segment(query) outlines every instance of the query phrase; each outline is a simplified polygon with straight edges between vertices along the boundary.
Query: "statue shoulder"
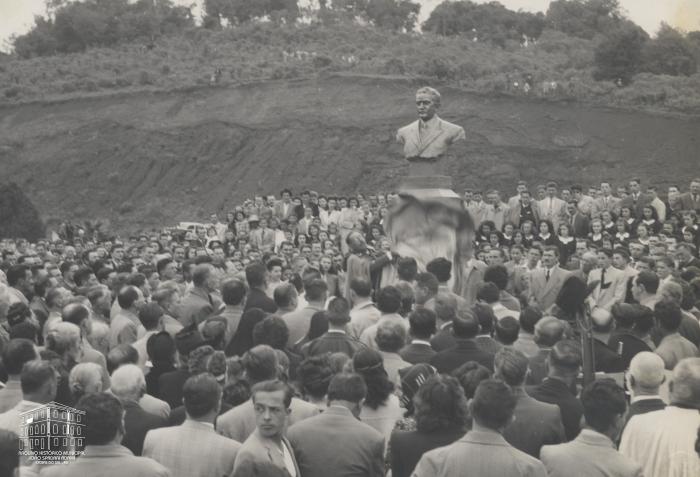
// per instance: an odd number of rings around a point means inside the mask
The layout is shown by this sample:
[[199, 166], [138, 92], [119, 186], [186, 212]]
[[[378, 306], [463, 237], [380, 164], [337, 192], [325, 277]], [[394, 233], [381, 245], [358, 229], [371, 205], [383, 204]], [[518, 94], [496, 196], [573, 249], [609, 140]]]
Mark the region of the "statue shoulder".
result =
[[418, 121], [418, 120], [415, 121], [398, 129], [397, 134], [398, 135], [402, 135], [412, 130], [417, 127]]
[[463, 127], [459, 125], [445, 120], [440, 118], [441, 123], [441, 127], [446, 131], [455, 139], [465, 139], [466, 137], [465, 132]]

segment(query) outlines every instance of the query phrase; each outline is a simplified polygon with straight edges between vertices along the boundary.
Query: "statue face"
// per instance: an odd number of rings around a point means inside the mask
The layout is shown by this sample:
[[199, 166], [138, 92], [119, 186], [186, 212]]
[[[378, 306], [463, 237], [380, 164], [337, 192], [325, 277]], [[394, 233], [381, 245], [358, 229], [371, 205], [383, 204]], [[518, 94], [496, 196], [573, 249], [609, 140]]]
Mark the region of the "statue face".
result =
[[417, 110], [419, 118], [425, 121], [429, 120], [435, 115], [438, 108], [437, 104], [435, 103], [432, 95], [424, 93], [416, 94], [416, 102]]

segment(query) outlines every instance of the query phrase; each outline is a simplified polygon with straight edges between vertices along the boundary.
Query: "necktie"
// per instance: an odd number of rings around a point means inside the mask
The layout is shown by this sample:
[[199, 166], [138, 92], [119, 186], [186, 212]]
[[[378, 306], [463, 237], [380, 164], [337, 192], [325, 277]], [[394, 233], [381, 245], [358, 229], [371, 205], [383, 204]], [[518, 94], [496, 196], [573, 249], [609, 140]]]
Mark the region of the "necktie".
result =
[[545, 278], [546, 276], [546, 281], [548, 282], [550, 278], [550, 269], [547, 269], [546, 271]]
[[605, 287], [605, 268], [601, 269], [601, 281], [600, 285], [601, 289], [604, 289]]

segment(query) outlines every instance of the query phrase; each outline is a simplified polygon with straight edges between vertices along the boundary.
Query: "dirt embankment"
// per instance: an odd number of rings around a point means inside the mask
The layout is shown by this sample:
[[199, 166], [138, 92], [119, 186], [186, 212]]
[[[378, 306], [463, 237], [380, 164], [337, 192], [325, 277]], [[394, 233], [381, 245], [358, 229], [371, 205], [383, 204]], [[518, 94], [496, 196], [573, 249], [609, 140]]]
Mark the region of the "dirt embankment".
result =
[[[277, 193], [283, 187], [341, 192], [391, 190], [407, 170], [394, 139], [395, 129], [414, 120], [413, 94], [417, 84], [408, 80], [349, 77], [331, 77], [322, 79], [152, 94], [141, 94], [22, 105], [0, 108], [0, 181], [11, 180], [22, 186], [45, 219], [109, 219], [116, 228], [135, 229], [206, 218], [211, 211], [223, 211], [257, 191]], [[550, 178], [565, 184], [588, 183], [608, 179], [619, 182], [635, 174], [662, 187], [676, 182], [684, 186], [700, 167], [700, 118], [683, 118], [597, 108], [576, 104], [549, 103], [480, 96], [444, 88], [441, 116], [466, 128], [467, 141], [456, 146], [447, 168], [458, 191], [464, 186], [495, 187], [510, 192], [519, 177], [534, 184]]]

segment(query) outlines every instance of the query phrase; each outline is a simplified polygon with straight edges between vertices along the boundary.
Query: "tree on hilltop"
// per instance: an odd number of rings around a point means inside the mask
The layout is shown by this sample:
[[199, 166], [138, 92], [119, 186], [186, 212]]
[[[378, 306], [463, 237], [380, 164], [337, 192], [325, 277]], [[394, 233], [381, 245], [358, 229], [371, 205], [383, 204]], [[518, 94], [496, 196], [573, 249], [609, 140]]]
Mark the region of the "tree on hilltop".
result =
[[656, 37], [648, 42], [645, 46], [643, 53], [643, 70], [656, 74], [664, 74], [676, 76], [683, 75], [688, 76], [694, 74], [697, 70], [697, 61], [692, 41], [668, 25], [663, 23]]

